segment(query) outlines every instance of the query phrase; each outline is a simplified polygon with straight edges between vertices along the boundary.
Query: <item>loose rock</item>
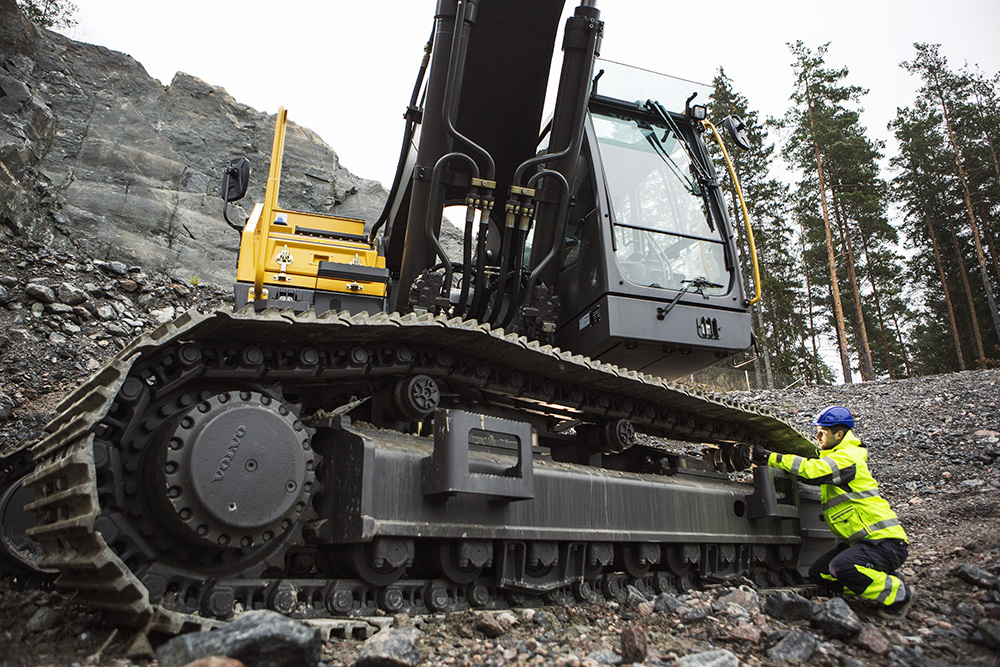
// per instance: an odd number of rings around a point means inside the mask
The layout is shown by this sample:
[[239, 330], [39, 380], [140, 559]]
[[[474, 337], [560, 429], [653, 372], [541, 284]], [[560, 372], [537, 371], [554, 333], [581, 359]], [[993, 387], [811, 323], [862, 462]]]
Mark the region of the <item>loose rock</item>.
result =
[[354, 667], [410, 667], [420, 664], [420, 651], [416, 644], [420, 632], [415, 629], [407, 630], [387, 629], [381, 631], [365, 642]]
[[155, 652], [160, 667], [181, 667], [193, 661], [214, 656], [226, 656], [242, 661], [246, 667], [315, 667], [319, 662], [322, 642], [318, 630], [283, 616], [272, 610], [248, 612], [219, 630], [182, 635], [167, 642]]

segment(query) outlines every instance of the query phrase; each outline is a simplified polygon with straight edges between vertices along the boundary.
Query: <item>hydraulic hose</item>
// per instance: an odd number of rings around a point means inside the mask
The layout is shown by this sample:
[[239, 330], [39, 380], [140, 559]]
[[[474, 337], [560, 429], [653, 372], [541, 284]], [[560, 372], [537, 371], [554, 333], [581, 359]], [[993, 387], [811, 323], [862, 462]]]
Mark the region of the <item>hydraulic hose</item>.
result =
[[538, 173], [529, 180], [529, 185], [545, 177], [550, 177], [558, 179], [563, 190], [560, 202], [555, 242], [549, 252], [530, 274], [525, 288], [524, 303], [530, 304], [534, 294], [534, 289], [539, 277], [544, 270], [555, 258], [559, 254], [560, 246], [558, 240], [564, 237], [570, 197], [570, 190], [567, 180], [561, 173], [551, 170], [547, 170]]
[[385, 205], [378, 220], [374, 223], [369, 234], [369, 243], [374, 244], [377, 233], [388, 221], [391, 207], [397, 196], [404, 172], [406, 159], [409, 153], [411, 143], [416, 122], [415, 117], [419, 111], [417, 104], [419, 95], [429, 62], [432, 48], [433, 33], [424, 48], [424, 54], [411, 95], [410, 102], [404, 115], [406, 119], [404, 134], [393, 182], [391, 186]]
[[425, 233], [436, 254], [441, 260], [445, 270], [445, 278], [442, 288], [442, 296], [450, 293], [453, 270], [453, 266], [446, 254], [437, 236], [433, 231], [433, 216], [436, 212], [440, 215], [443, 201], [438, 193], [440, 189], [444, 170], [444, 165], [452, 160], [458, 159], [466, 161], [472, 170], [474, 179], [479, 177], [479, 169], [474, 160], [466, 154], [458, 152], [452, 152], [441, 157], [436, 163], [432, 173], [431, 186], [430, 190], [431, 196], [425, 219]]

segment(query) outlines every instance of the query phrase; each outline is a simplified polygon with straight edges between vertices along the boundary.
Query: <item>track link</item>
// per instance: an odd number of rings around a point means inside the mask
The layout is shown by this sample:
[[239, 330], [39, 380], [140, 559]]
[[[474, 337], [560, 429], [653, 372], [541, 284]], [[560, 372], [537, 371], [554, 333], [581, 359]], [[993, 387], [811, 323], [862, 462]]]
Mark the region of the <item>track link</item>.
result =
[[[409, 609], [433, 611], [514, 605], [528, 600], [512, 599], [484, 582], [459, 590], [445, 582], [413, 580], [381, 589], [341, 579], [217, 580], [193, 602], [152, 603], [146, 586], [101, 536], [98, 468], [94, 443], [125, 382], [139, 365], [174, 346], [191, 343], [220, 346], [220, 340], [236, 347], [265, 344], [280, 358], [258, 374], [269, 382], [310, 377], [317, 381], [352, 378], [360, 382], [399, 374], [399, 349], [435, 349], [434, 363], [421, 365], [419, 355], [403, 364], [407, 372], [417, 369], [478, 390], [517, 410], [555, 402], [571, 412], [628, 419], [650, 434], [697, 442], [760, 442], [773, 450], [811, 455], [815, 449], [796, 429], [767, 412], [724, 400], [684, 386], [567, 353], [472, 322], [430, 315], [364, 314], [357, 315], [269, 310], [256, 314], [250, 306], [235, 314], [223, 309], [208, 315], [190, 313], [132, 342], [57, 407], [57, 416], [46, 426], [47, 436], [29, 447], [37, 468], [26, 480], [37, 498], [28, 508], [37, 513], [37, 525], [27, 533], [43, 547], [42, 567], [60, 572], [56, 585], [78, 591], [82, 602], [105, 612], [114, 623], [172, 634], [217, 626], [224, 620], [204, 616], [213, 606], [223, 610], [233, 599], [256, 600], [250, 606], [276, 608], [289, 615], [305, 618], [368, 614], [405, 604]], [[627, 583], [658, 589], [660, 584], [605, 574], [593, 582], [613, 599]], [[345, 357], [325, 367], [302, 350], [329, 350], [333, 345], [347, 351]], [[586, 599], [598, 593], [565, 589], [548, 595], [552, 602]], [[378, 348], [393, 352], [395, 363], [378, 363]], [[149, 373], [139, 378], [151, 386], [170, 380]], [[24, 452], [17, 448], [3, 454], [4, 460]]]

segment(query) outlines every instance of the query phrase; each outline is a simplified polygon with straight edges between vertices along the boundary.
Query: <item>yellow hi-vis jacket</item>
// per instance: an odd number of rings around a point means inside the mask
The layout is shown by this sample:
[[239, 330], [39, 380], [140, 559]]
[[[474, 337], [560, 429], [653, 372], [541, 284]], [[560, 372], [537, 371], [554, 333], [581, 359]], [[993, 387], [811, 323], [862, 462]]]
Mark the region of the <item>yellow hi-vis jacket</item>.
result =
[[878, 495], [878, 483], [872, 476], [867, 465], [867, 451], [853, 432], [849, 431], [837, 446], [820, 452], [822, 458], [816, 459], [792, 455], [771, 453], [767, 465], [790, 472], [806, 484], [820, 485], [824, 519], [829, 529], [843, 542], [852, 545], [863, 539], [908, 539], [896, 515], [885, 500]]

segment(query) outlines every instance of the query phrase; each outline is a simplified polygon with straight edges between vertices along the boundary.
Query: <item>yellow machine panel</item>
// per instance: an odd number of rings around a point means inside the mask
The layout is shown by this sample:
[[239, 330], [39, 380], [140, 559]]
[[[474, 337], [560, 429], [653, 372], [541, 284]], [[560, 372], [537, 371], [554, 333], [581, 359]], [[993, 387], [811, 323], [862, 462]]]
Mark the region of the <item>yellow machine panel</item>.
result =
[[[242, 231], [237, 276], [237, 307], [250, 302], [279, 301], [266, 304], [282, 307], [288, 302], [299, 310], [312, 306], [319, 312], [348, 300], [362, 298], [367, 307], [369, 299], [383, 300], [387, 297], [389, 278], [384, 259], [366, 236], [363, 220], [281, 209], [277, 206], [287, 111], [278, 109], [270, 169], [264, 202], [257, 205]], [[372, 310], [381, 310], [383, 304], [371, 302]]]

